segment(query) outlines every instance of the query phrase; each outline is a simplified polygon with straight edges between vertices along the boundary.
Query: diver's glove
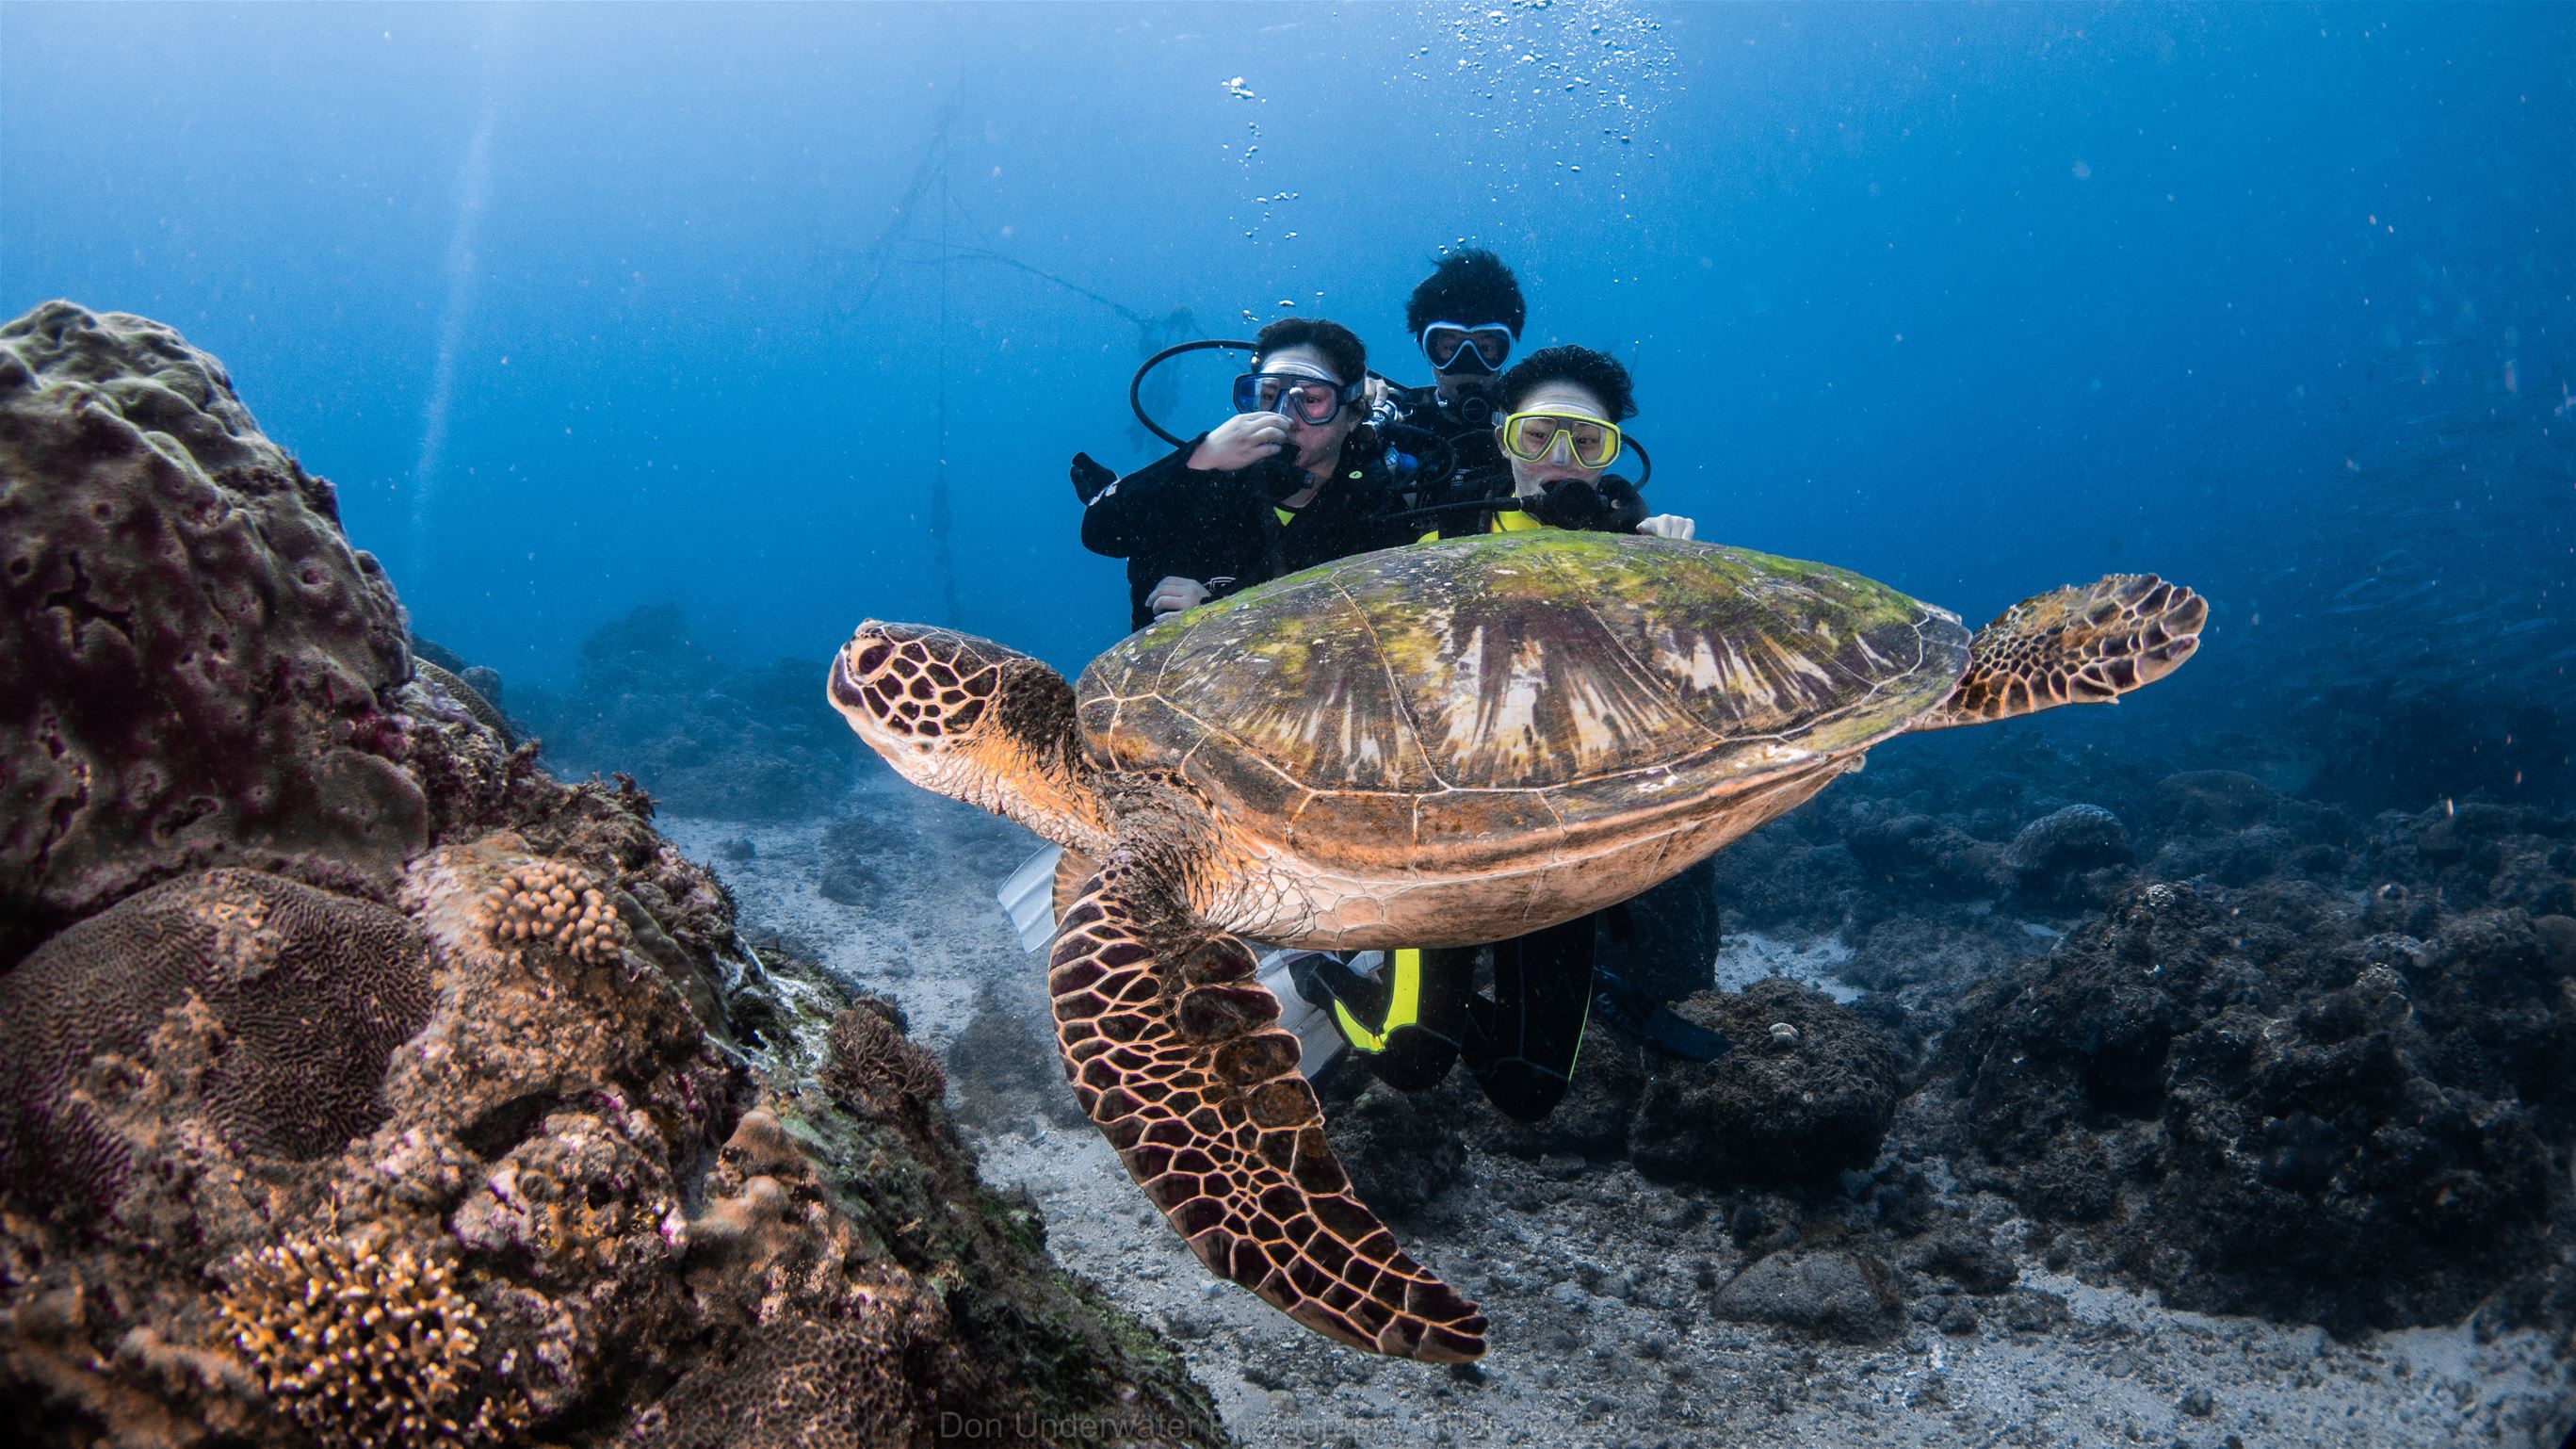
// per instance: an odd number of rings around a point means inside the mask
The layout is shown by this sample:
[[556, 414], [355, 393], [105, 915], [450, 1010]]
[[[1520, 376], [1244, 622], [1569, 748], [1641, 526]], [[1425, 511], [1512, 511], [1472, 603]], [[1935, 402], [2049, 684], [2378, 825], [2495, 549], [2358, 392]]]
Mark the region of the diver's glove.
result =
[[1117, 481], [1118, 475], [1083, 452], [1077, 452], [1071, 460], [1070, 473], [1073, 488], [1079, 500], [1087, 506], [1112, 484]]

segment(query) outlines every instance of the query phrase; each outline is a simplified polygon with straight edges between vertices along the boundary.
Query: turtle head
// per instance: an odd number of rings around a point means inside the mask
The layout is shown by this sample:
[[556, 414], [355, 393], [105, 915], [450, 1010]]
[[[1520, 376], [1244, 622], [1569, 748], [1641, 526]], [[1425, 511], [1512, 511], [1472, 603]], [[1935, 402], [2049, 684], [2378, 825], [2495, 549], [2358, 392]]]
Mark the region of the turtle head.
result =
[[870, 620], [862, 624], [838, 653], [829, 673], [826, 696], [861, 738], [911, 783], [993, 810], [1071, 848], [1094, 851], [1106, 842], [1076, 726], [1073, 691], [1060, 675], [1041, 661], [985, 639], [944, 628]]

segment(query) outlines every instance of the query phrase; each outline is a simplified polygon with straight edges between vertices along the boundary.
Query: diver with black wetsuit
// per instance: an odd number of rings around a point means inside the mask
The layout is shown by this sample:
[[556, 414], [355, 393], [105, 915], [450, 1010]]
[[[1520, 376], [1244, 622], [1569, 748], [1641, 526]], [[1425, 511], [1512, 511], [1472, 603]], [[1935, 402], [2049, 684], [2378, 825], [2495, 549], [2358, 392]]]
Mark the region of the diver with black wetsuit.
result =
[[1380, 417], [1431, 433], [1450, 445], [1451, 463], [1444, 478], [1407, 501], [1417, 506], [1473, 497], [1501, 488], [1507, 469], [1494, 437], [1493, 391], [1526, 319], [1526, 302], [1513, 272], [1491, 251], [1468, 248], [1443, 257], [1407, 298], [1406, 325], [1433, 370], [1434, 384], [1423, 388], [1390, 388], [1378, 406]]
[[1386, 520], [1398, 488], [1361, 402], [1366, 374], [1364, 345], [1346, 328], [1322, 319], [1289, 318], [1271, 323], [1257, 335], [1251, 369], [1234, 383], [1235, 416], [1179, 446], [1172, 454], [1087, 494], [1081, 541], [1093, 552], [1127, 560], [1133, 627], [1297, 570], [1355, 553], [1406, 542], [1413, 535]]

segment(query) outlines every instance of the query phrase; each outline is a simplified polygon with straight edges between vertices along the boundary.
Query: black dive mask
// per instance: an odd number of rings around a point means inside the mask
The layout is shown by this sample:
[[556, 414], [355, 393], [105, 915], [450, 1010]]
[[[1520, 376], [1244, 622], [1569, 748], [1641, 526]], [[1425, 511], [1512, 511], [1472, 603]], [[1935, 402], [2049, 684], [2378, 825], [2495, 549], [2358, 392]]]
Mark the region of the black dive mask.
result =
[[1522, 509], [1540, 522], [1559, 529], [1582, 530], [1594, 527], [1603, 514], [1606, 503], [1594, 482], [1579, 478], [1561, 478], [1544, 485], [1536, 498], [1522, 501]]

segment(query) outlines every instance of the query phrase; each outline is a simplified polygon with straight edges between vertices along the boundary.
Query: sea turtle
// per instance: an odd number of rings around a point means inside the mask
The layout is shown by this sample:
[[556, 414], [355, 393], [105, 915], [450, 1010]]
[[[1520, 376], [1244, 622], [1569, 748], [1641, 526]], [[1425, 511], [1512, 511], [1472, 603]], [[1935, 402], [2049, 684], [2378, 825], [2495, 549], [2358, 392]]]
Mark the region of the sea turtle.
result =
[[1246, 941], [1326, 948], [1458, 945], [1513, 937], [1626, 900], [1808, 798], [1888, 737], [2114, 698], [2164, 675], [2193, 653], [2207, 607], [2198, 595], [2149, 575], [2116, 576], [2028, 599], [1971, 637], [1955, 615], [1840, 569], [1697, 542], [1543, 530], [1349, 556], [1161, 621], [1100, 655], [1072, 687], [1041, 661], [949, 629], [868, 621], [830, 667], [826, 693], [860, 736], [914, 783], [999, 812], [1098, 866], [1069, 901], [1050, 954], [1049, 983], [1065, 1070], [1084, 1109], [1206, 1266], [1331, 1338], [1367, 1350], [1434, 1361], [1470, 1361], [1484, 1350], [1482, 1313], [1409, 1255], [1352, 1192]]

